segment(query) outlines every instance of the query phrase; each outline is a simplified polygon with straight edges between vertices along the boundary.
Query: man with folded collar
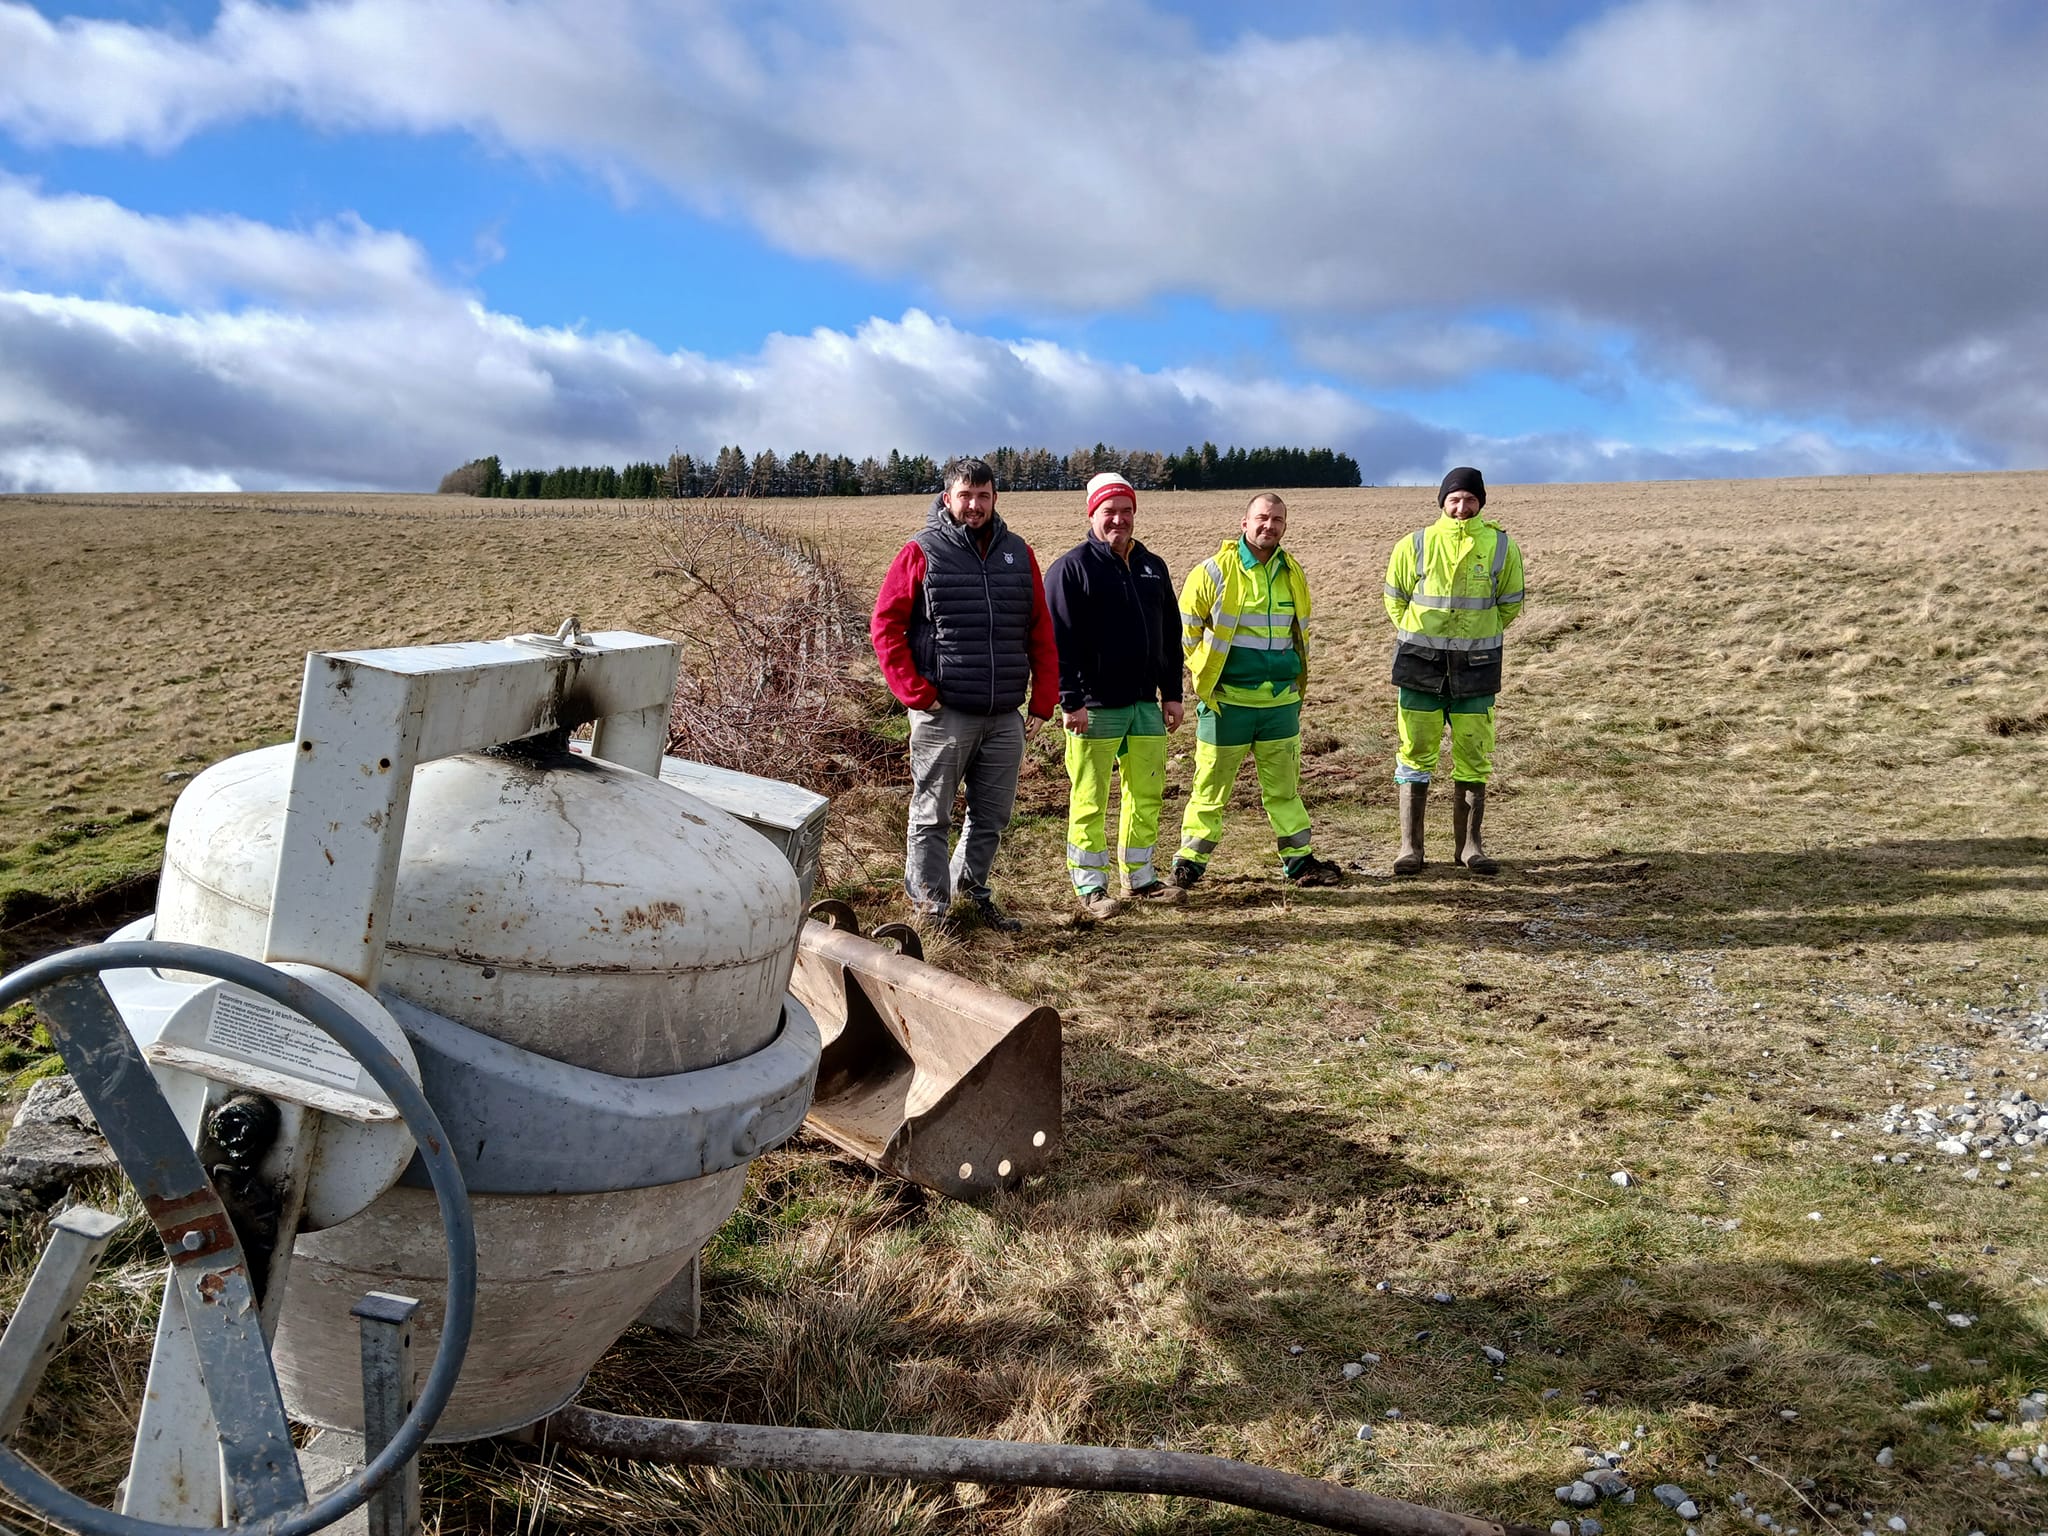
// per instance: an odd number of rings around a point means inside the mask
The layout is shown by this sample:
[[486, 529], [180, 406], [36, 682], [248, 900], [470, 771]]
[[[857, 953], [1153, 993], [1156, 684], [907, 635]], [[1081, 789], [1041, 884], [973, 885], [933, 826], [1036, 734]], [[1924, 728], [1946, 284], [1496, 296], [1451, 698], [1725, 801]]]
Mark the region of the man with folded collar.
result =
[[1186, 889], [1201, 879], [1218, 845], [1234, 781], [1247, 755], [1254, 761], [1260, 795], [1286, 880], [1294, 886], [1331, 886], [1344, 879], [1335, 863], [1314, 854], [1311, 819], [1300, 794], [1302, 745], [1299, 721], [1308, 678], [1311, 602], [1307, 578], [1298, 561], [1280, 548], [1288, 523], [1288, 507], [1278, 494], [1264, 491], [1249, 500], [1237, 535], [1189, 573], [1179, 600], [1183, 650], [1197, 700], [1195, 769], [1171, 880]]
[[1428, 793], [1448, 725], [1452, 745], [1455, 862], [1476, 874], [1493, 875], [1500, 866], [1485, 852], [1482, 833], [1495, 738], [1495, 700], [1502, 680], [1504, 631], [1520, 613], [1525, 597], [1522, 552], [1501, 526], [1480, 516], [1487, 492], [1479, 469], [1459, 466], [1443, 477], [1437, 500], [1443, 513], [1435, 523], [1395, 544], [1385, 576], [1385, 607], [1397, 637], [1391, 679], [1398, 689], [1396, 778], [1400, 801], [1401, 845], [1392, 869], [1396, 875], [1414, 875], [1424, 866], [1423, 834]]
[[1121, 805], [1117, 861], [1132, 898], [1163, 903], [1180, 900], [1185, 893], [1157, 874], [1155, 850], [1166, 772], [1168, 734], [1183, 722], [1182, 665], [1174, 590], [1169, 566], [1135, 539], [1136, 492], [1123, 475], [1110, 472], [1096, 475], [1087, 486], [1088, 537], [1054, 561], [1046, 576], [1047, 599], [1059, 657], [1060, 705], [1066, 732], [1065, 759], [1071, 786], [1067, 857], [1071, 881], [1083, 909], [1096, 918], [1114, 917], [1122, 908], [1112, 888], [1106, 812], [1112, 778], [1121, 773]]
[[[956, 895], [971, 900], [985, 927], [1013, 934], [1023, 923], [997, 905], [990, 882], [1001, 835], [1011, 821], [1025, 742], [1024, 709], [1036, 720], [1050, 719], [1057, 697], [1057, 661], [1037, 557], [996, 511], [997, 490], [992, 467], [979, 458], [963, 457], [950, 461], [923, 530], [902, 547], [883, 581], [871, 620], [871, 641], [886, 682], [909, 713], [912, 792], [908, 813], [905, 888], [918, 918], [943, 925]], [[949, 859], [949, 832], [956, 793], [965, 789], [965, 816], [958, 842]]]

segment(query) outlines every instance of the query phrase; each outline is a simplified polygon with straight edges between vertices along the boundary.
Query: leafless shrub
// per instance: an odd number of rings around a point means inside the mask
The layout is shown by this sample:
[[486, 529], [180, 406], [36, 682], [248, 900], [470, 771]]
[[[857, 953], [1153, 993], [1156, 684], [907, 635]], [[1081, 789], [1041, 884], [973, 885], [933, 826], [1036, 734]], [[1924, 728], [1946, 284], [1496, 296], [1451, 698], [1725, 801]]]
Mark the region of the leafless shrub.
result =
[[674, 580], [675, 600], [661, 618], [684, 643], [684, 658], [670, 719], [669, 750], [697, 761], [795, 782], [824, 793], [894, 775], [900, 752], [875, 729], [888, 701], [870, 666], [864, 605], [855, 597], [832, 554], [813, 540], [753, 518], [745, 500], [672, 504], [657, 517], [660, 573]]

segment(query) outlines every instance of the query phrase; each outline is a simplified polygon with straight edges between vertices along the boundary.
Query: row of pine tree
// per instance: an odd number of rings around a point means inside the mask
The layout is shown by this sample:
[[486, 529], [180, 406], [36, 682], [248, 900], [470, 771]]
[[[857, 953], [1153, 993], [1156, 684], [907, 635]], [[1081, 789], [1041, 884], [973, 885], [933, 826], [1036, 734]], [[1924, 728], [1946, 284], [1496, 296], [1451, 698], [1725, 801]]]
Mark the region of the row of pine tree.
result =
[[[679, 452], [663, 463], [635, 462], [622, 470], [608, 465], [505, 470], [498, 455], [472, 460], [442, 478], [439, 493], [526, 499], [688, 499], [729, 497], [809, 497], [933, 493], [941, 488], [942, 466], [928, 456], [891, 450], [885, 460], [798, 451], [783, 457], [770, 450], [749, 456], [736, 444], [703, 461]], [[1057, 456], [1047, 449], [998, 448], [984, 456], [995, 471], [999, 488], [1020, 490], [1075, 490], [1101, 471], [1120, 471], [1137, 489], [1240, 489], [1359, 486], [1362, 482], [1356, 459], [1333, 450], [1272, 447], [1220, 449], [1208, 442], [1172, 456], [1141, 449], [1126, 453], [1104, 443]]]

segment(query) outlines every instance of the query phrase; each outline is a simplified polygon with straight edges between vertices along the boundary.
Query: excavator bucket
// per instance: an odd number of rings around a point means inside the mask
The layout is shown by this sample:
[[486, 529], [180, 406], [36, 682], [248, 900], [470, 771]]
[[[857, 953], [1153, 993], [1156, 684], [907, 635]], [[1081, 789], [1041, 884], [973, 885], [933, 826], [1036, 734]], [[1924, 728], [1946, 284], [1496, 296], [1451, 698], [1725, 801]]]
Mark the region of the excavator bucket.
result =
[[[803, 928], [791, 989], [814, 1017], [825, 1040], [808, 1127], [879, 1169], [955, 1198], [972, 1199], [1045, 1168], [1059, 1145], [1061, 1107], [1061, 1029], [1057, 1010], [1024, 1003], [923, 962], [914, 930], [892, 923], [863, 938], [844, 904], [820, 902]], [[901, 950], [877, 940], [895, 937]]]

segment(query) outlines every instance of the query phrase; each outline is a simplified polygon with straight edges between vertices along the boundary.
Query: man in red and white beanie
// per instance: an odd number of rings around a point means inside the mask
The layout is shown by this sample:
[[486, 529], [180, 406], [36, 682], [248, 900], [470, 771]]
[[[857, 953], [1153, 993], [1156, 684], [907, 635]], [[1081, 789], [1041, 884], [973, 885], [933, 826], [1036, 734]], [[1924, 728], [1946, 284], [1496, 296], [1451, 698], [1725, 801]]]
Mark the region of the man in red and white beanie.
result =
[[1071, 880], [1084, 910], [1100, 919], [1115, 916], [1122, 908], [1112, 888], [1106, 817], [1111, 779], [1121, 772], [1121, 809], [1116, 863], [1134, 899], [1172, 903], [1185, 894], [1159, 875], [1154, 858], [1167, 764], [1167, 734], [1182, 723], [1182, 659], [1174, 584], [1168, 565], [1134, 538], [1137, 491], [1123, 475], [1108, 471], [1092, 477], [1086, 492], [1088, 537], [1049, 566], [1045, 588], [1059, 660], [1059, 691], [1070, 792], [1067, 856]]

